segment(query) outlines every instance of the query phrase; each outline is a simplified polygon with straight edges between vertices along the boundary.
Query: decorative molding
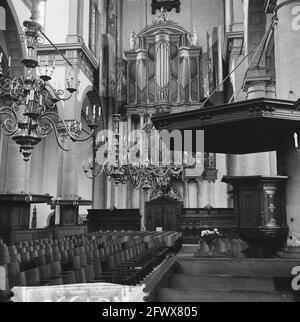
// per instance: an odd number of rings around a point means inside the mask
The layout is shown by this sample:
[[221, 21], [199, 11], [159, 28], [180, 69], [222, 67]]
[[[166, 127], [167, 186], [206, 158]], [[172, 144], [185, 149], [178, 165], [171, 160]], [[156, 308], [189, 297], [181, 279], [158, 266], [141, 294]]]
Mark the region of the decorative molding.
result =
[[246, 78], [245, 82], [244, 83], [244, 91], [248, 91], [249, 88], [255, 86], [266, 86], [271, 80], [271, 78], [266, 76], [259, 76], [257, 77], [250, 77]]
[[[56, 46], [59, 50], [63, 52], [70, 51], [77, 51], [75, 50], [82, 52], [93, 69], [96, 70], [99, 68], [99, 64], [96, 58], [89, 48], [83, 43], [67, 43], [63, 44], [57, 44]], [[57, 51], [49, 44], [44, 44], [46, 45], [40, 45], [38, 49], [39, 54], [43, 54], [43, 52], [49, 52], [49, 51], [53, 52]]]
[[[295, 126], [300, 126], [300, 111], [296, 109], [294, 101], [266, 98], [257, 98], [223, 105], [213, 106], [187, 112], [165, 115], [159, 115], [152, 117], [152, 122], [157, 129], [174, 130], [205, 130], [205, 149], [212, 153], [241, 154], [256, 153], [276, 150], [283, 140], [277, 125], [281, 123], [281, 129], [294, 131]], [[254, 114], [252, 111], [259, 108], [258, 112]]]
[[202, 175], [203, 180], [210, 182], [215, 182], [217, 180], [218, 176], [218, 170], [215, 168], [209, 168], [205, 169], [205, 170]]
[[183, 202], [183, 199], [181, 195], [177, 189], [175, 185], [170, 185], [166, 190], [160, 189], [158, 188], [157, 190], [153, 191], [150, 197], [150, 201], [154, 201], [163, 198], [169, 198], [175, 201], [179, 202]]

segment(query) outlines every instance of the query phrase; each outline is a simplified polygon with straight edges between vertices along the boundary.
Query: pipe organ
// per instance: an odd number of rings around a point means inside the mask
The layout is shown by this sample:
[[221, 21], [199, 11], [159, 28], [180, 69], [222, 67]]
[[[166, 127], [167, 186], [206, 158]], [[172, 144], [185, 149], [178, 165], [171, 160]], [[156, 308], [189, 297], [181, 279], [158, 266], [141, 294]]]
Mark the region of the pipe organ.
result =
[[127, 110], [133, 109], [137, 111], [138, 107], [142, 105], [154, 109], [162, 105], [169, 106], [173, 106], [170, 112], [176, 112], [176, 108], [183, 109], [192, 108], [194, 104], [199, 106], [199, 104], [204, 98], [203, 83], [203, 68], [201, 66], [203, 63], [202, 49], [191, 44], [189, 40], [189, 32], [184, 29], [175, 23], [169, 21], [165, 22], [158, 22], [149, 27], [145, 28], [137, 37], [138, 48], [125, 52], [127, 60]]

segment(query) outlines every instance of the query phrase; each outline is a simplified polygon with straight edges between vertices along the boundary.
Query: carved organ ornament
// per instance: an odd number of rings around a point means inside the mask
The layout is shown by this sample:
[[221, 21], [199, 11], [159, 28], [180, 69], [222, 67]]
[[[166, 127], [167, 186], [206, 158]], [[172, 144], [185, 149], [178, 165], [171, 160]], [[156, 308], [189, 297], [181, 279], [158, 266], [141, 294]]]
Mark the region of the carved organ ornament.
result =
[[162, 105], [167, 105], [172, 106], [188, 104], [198, 104], [203, 98], [203, 94], [200, 74], [201, 72], [201, 60], [202, 52], [200, 47], [195, 46], [197, 39], [195, 28], [191, 33], [165, 17], [161, 16], [154, 20], [153, 25], [146, 27], [140, 34], [136, 35], [133, 30], [130, 40], [130, 50], [125, 53], [127, 60], [127, 82], [128, 86], [127, 91], [127, 103], [129, 107], [147, 105], [150, 107], [158, 107]]
[[[125, 52], [127, 63], [127, 113], [134, 114], [143, 114], [148, 110], [152, 113], [170, 113], [198, 108], [200, 104], [204, 99], [202, 60], [202, 49], [197, 46], [197, 30], [194, 28], [189, 32], [174, 22], [170, 20], [166, 11], [162, 9], [159, 13], [153, 20], [153, 24], [147, 27], [138, 34], [132, 29], [129, 40], [129, 50]], [[203, 180], [214, 182], [217, 178], [216, 159], [216, 155], [206, 153], [204, 157], [205, 161], [205, 169], [202, 175]], [[197, 176], [201, 176], [201, 171]], [[191, 176], [195, 177], [194, 172]]]

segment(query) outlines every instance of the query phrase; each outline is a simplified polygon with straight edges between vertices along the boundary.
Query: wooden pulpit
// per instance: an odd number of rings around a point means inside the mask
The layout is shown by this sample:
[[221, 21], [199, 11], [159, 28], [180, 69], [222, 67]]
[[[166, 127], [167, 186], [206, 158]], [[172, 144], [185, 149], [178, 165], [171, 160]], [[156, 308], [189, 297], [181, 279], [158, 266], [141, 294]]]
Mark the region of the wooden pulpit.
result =
[[259, 176], [247, 176], [243, 177], [224, 177], [222, 181], [228, 184], [232, 185], [234, 198], [234, 210], [235, 214], [238, 219], [238, 233], [242, 239], [246, 241], [249, 245], [249, 257], [261, 258], [262, 257], [267, 258], [274, 257], [278, 251], [284, 247], [287, 240], [288, 230], [286, 215], [285, 186], [289, 177], [277, 176], [273, 177]]

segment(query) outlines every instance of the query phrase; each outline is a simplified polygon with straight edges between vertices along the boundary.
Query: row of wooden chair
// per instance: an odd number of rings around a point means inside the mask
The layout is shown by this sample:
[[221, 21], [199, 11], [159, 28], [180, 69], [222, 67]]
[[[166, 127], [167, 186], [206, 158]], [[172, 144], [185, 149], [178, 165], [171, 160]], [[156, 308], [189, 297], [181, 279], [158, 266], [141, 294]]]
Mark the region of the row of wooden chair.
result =
[[163, 260], [169, 249], [166, 245], [172, 240], [176, 241], [181, 236], [176, 233], [126, 232], [107, 231], [84, 235], [72, 236], [60, 239], [44, 239], [32, 241], [24, 241], [8, 247], [2, 242], [0, 246], [0, 264], [6, 268], [7, 274], [7, 282], [9, 289], [18, 286], [30, 286], [53, 285], [107, 282], [134, 285], [138, 283], [156, 266]]

